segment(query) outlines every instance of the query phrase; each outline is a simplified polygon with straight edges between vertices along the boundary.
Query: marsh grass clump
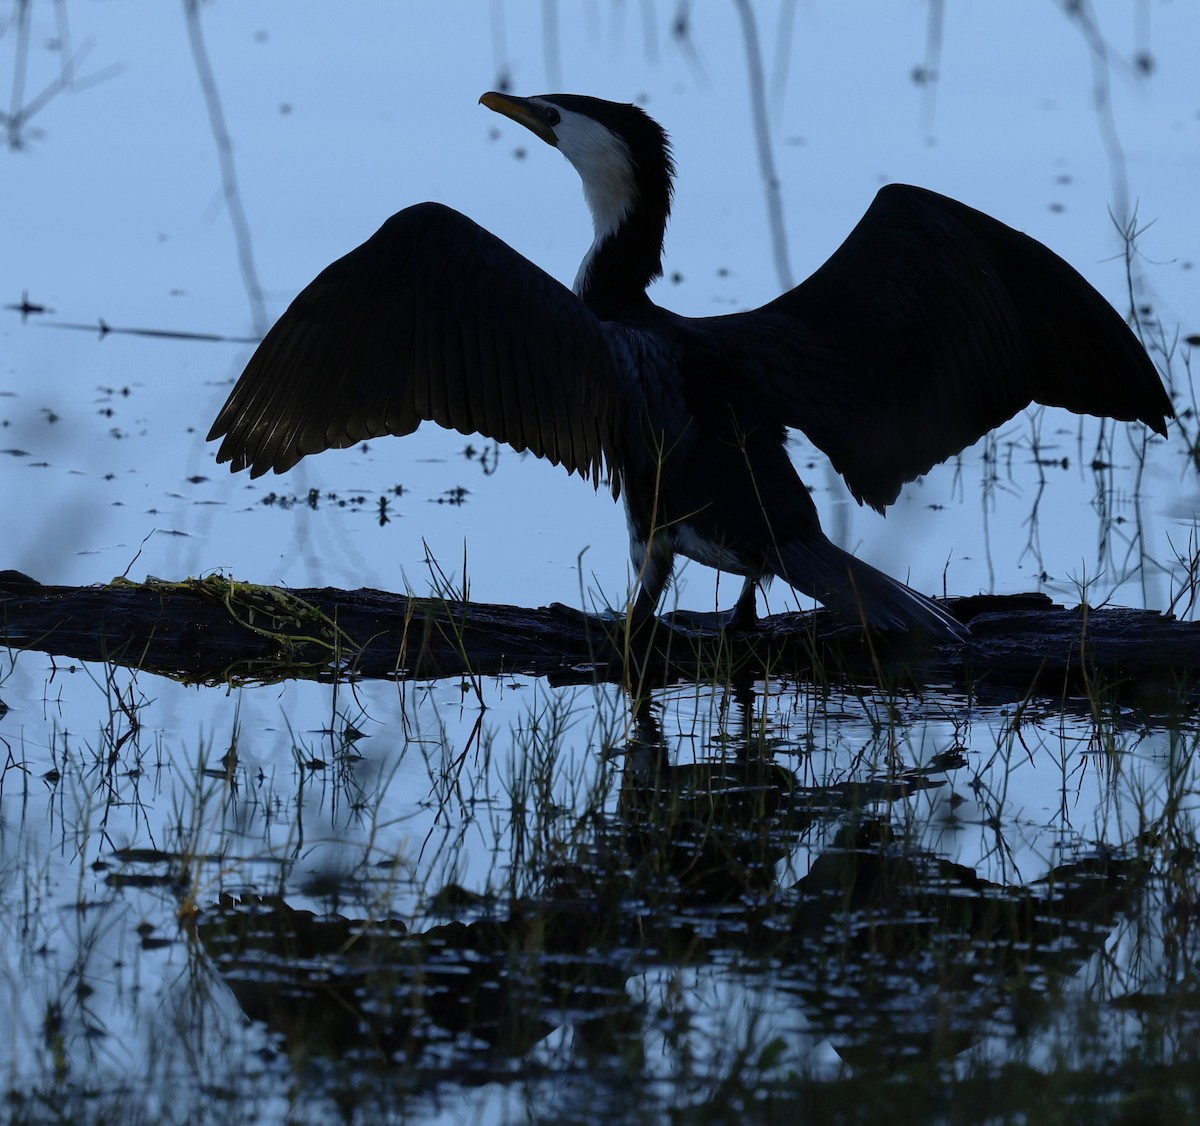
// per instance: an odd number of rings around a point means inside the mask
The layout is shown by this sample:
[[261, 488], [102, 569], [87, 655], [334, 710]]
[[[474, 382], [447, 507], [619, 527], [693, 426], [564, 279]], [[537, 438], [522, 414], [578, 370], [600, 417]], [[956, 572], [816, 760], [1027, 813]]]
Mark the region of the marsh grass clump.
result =
[[328, 615], [302, 598], [280, 587], [241, 582], [217, 573], [173, 582], [151, 577], [141, 584], [124, 579], [114, 580], [114, 584], [164, 592], [182, 591], [197, 594], [224, 607], [232, 620], [245, 630], [272, 643], [275, 652], [269, 657], [252, 659], [229, 665], [222, 679], [231, 686], [279, 680], [288, 677], [325, 672], [331, 667], [349, 667], [359, 646]]

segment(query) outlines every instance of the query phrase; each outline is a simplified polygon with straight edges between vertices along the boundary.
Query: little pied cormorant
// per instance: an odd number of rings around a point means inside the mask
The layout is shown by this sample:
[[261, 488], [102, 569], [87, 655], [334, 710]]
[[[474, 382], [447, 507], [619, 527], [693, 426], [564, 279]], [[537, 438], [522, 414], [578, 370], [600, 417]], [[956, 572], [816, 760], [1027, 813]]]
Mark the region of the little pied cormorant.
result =
[[1072, 267], [1036, 241], [959, 202], [913, 186], [886, 185], [835, 254], [803, 283], [757, 310], [689, 319], [654, 305], [645, 290], [662, 272], [662, 245], [672, 197], [674, 168], [666, 132], [638, 107], [565, 93], [522, 98], [491, 92], [479, 100], [560, 150], [579, 173], [596, 232], [571, 291], [464, 215], [436, 203], [422, 203], [396, 213], [366, 242], [325, 269], [294, 301], [256, 350], [209, 433], [233, 471], [284, 472], [309, 454], [381, 436], [410, 434], [425, 420], [531, 451], [624, 497], [639, 588], [632, 610], [637, 621], [654, 615], [677, 553], [747, 579], [731, 619], [742, 626], [755, 620], [755, 586], [774, 575], [854, 620], [882, 629], [914, 629], [962, 639], [969, 634], [945, 608], [832, 544], [821, 530], [815, 505], [787, 455], [786, 427], [796, 427], [827, 455], [858, 500], [882, 511], [908, 483], [1033, 402], [1144, 423], [1163, 436], [1173, 409], [1152, 361], [1120, 316]]

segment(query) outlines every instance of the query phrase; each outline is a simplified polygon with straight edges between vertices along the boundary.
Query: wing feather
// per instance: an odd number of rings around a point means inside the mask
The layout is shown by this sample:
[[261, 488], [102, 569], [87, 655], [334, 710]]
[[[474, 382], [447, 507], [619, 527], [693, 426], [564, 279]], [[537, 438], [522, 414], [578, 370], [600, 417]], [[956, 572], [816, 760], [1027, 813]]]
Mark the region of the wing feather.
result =
[[410, 433], [425, 419], [465, 433], [477, 432], [544, 457], [596, 482], [616, 455], [622, 399], [636, 384], [617, 362], [610, 325], [597, 319], [573, 293], [477, 224], [449, 208], [429, 202], [400, 211], [362, 245], [324, 270], [295, 300], [258, 347], [212, 426], [208, 439], [222, 439], [216, 459], [257, 476], [269, 470], [284, 472], [306, 455], [384, 435]]
[[883, 190], [836, 253], [805, 282], [761, 309], [719, 319], [745, 360], [732, 374], [746, 394], [765, 396], [785, 424], [799, 428], [827, 454], [859, 500], [881, 509], [895, 499], [902, 485], [946, 459], [1033, 402], [1127, 420], [1140, 420], [1164, 436], [1173, 408], [1152, 360], [1114, 308], [1070, 265], [1035, 240], [959, 202], [910, 185], [891, 185]]

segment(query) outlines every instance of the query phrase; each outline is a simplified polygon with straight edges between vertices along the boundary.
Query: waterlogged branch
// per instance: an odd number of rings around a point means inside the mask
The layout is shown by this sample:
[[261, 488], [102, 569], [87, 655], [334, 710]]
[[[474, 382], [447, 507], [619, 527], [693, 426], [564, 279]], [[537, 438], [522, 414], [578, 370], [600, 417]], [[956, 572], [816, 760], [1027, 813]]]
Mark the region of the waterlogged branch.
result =
[[789, 259], [779, 176], [775, 168], [766, 103], [765, 79], [757, 30], [753, 10], [748, 0], [735, 0], [735, 7], [741, 20], [750, 88], [751, 108], [756, 147], [766, 196], [766, 204], [777, 277], [782, 290], [787, 291], [795, 285]]
[[189, 41], [218, 156], [223, 193], [234, 234], [243, 282], [250, 304], [255, 331], [262, 337], [269, 326], [262, 287], [258, 279], [252, 247], [250, 226], [242, 200], [233, 157], [233, 141], [225, 120], [215, 76], [208, 54], [200, 21], [199, 0], [185, 0], [185, 19]]
[[84, 587], [50, 587], [15, 572], [0, 572], [0, 643], [13, 650], [33, 650], [72, 660], [110, 662], [194, 682], [231, 684], [301, 678], [421, 678], [520, 674], [545, 676], [555, 683], [632, 680], [645, 687], [668, 680], [707, 678], [751, 680], [767, 676], [886, 686], [952, 686], [990, 700], [1022, 699], [1032, 692], [1094, 705], [1115, 699], [1163, 713], [1195, 701], [1193, 670], [1200, 670], [1200, 624], [1180, 622], [1155, 612], [1116, 608], [1062, 608], [1041, 594], [950, 599], [949, 605], [971, 628], [975, 639], [966, 647], [907, 636], [870, 636], [822, 612], [765, 618], [755, 630], [722, 632], [713, 621], [669, 619], [631, 639], [623, 622], [556, 605], [536, 609], [399, 595], [375, 590], [283, 589], [245, 584], [217, 575], [175, 583], [155, 580]]
[[0, 109], [0, 125], [8, 148], [17, 151], [27, 148], [31, 121], [60, 95], [79, 92], [119, 74], [123, 68], [115, 64], [86, 75], [81, 74], [82, 65], [93, 45], [89, 42], [73, 52], [70, 46], [70, 37], [64, 9], [56, 5], [59, 72], [35, 93], [30, 94], [27, 89], [32, 30], [32, 5], [28, 2], [15, 5], [12, 21], [6, 26], [0, 26], [0, 38], [15, 26], [15, 40], [13, 58], [13, 71], [8, 110]]

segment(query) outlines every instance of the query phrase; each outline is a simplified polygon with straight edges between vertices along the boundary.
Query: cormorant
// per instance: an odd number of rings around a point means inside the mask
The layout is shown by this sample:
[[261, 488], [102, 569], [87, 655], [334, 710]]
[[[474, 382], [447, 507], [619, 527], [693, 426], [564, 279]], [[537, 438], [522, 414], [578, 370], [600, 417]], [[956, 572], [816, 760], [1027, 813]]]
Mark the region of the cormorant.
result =
[[881, 511], [914, 479], [1033, 402], [1145, 423], [1163, 436], [1173, 408], [1153, 363], [1121, 317], [1071, 266], [1035, 240], [962, 203], [914, 186], [884, 186], [840, 248], [808, 280], [760, 308], [724, 316], [685, 318], [653, 304], [645, 290], [662, 272], [662, 246], [672, 198], [674, 167], [665, 131], [639, 107], [566, 93], [520, 98], [490, 91], [479, 100], [560, 150], [580, 174], [596, 232], [571, 291], [464, 215], [436, 203], [417, 204], [395, 214], [366, 242], [325, 269], [293, 302], [255, 352], [209, 432], [233, 470], [284, 472], [306, 455], [388, 434], [407, 435], [425, 420], [531, 451], [624, 497], [638, 590], [632, 613], [639, 622], [654, 615], [677, 553], [746, 578], [731, 620], [744, 626], [755, 619], [755, 587], [774, 575], [854, 620], [882, 629], [915, 629], [961, 639], [969, 633], [945, 608], [837, 547], [822, 533], [814, 503], [787, 455], [786, 427], [798, 428], [829, 457], [857, 500]]

